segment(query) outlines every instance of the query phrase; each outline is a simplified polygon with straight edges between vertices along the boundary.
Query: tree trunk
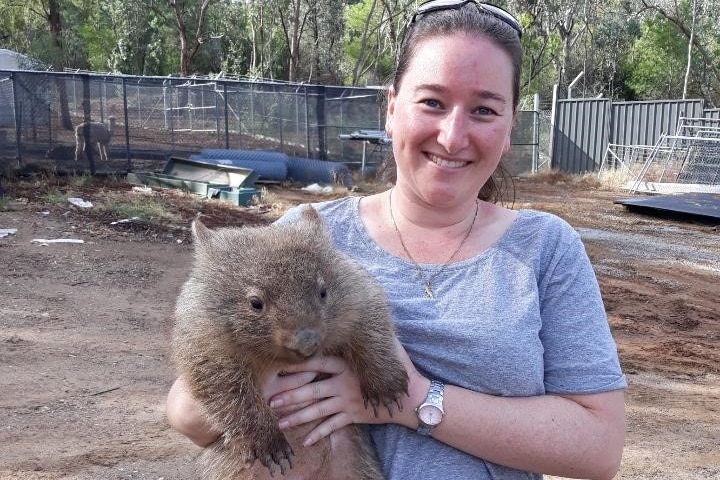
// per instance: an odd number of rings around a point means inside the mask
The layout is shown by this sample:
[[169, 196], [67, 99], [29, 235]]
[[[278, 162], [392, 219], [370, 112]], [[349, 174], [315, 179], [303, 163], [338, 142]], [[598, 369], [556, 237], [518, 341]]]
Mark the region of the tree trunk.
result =
[[190, 75], [191, 71], [191, 63], [192, 59], [204, 43], [204, 26], [206, 13], [213, 0], [202, 0], [197, 18], [197, 26], [192, 43], [188, 38], [188, 27], [186, 17], [186, 12], [189, 7], [185, 0], [167, 0], [168, 5], [173, 8], [180, 49], [180, 72], [181, 76], [186, 77]]
[[696, 6], [697, 0], [693, 0], [692, 7], [692, 21], [689, 40], [688, 44], [687, 63], [686, 71], [684, 80], [683, 93], [682, 98], [684, 101], [687, 97], [687, 92], [691, 68], [692, 54], [692, 47], [694, 39], [695, 30], [696, 14]]
[[373, 1], [365, 21], [360, 47], [353, 71], [352, 82], [352, 86], [357, 86], [360, 69], [361, 65], [364, 64], [366, 53], [365, 53], [369, 31], [369, 27], [377, 4], [377, 0], [373, 0]]
[[[48, 0], [47, 20], [49, 25], [53, 44], [57, 51], [53, 64], [53, 68], [57, 71], [62, 71], [64, 67], [64, 51], [62, 39], [63, 33], [62, 19], [58, 0]], [[60, 107], [60, 114], [62, 127], [69, 130], [73, 129], [69, 108], [68, 98], [64, 79], [60, 77], [56, 79], [55, 83]]]

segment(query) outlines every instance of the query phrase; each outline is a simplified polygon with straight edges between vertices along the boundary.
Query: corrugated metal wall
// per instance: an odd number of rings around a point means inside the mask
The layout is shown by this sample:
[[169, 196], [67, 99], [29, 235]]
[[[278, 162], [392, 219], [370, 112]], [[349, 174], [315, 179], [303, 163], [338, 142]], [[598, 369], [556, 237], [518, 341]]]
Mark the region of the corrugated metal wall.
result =
[[607, 99], [573, 99], [559, 101], [556, 107], [556, 114], [552, 148], [551, 168], [570, 173], [581, 173], [598, 169], [608, 143], [611, 114], [611, 101]]
[[610, 143], [625, 145], [655, 145], [662, 134], [671, 135], [676, 133], [679, 117], [695, 118], [703, 117], [703, 100], [668, 100], [666, 101], [625, 102], [617, 102], [612, 104], [613, 117]]
[[675, 100], [636, 102], [613, 102], [608, 99], [573, 99], [558, 101], [555, 114], [551, 167], [569, 173], [584, 173], [598, 170], [609, 143], [625, 145], [655, 145], [662, 134], [675, 134], [680, 117], [696, 118], [701, 117], [720, 118], [720, 109], [704, 110], [704, 100]]

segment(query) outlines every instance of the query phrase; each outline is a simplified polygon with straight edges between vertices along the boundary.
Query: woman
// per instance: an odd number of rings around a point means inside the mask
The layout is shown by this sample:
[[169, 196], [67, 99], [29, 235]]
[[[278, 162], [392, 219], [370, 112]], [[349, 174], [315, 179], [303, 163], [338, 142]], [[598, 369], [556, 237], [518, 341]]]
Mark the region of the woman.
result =
[[[516, 211], [488, 202], [492, 176], [510, 145], [510, 133], [518, 106], [521, 30], [516, 20], [501, 9], [472, 1], [434, 0], [419, 7], [409, 22], [388, 99], [386, 130], [392, 141], [398, 177], [392, 190], [362, 198], [352, 197], [316, 205], [338, 247], [357, 260], [386, 288], [399, 338], [398, 348], [410, 376], [409, 397], [402, 412], [376, 417], [363, 404], [355, 377], [338, 358], [318, 358], [288, 369], [293, 375], [270, 379], [265, 390], [273, 408], [299, 407], [280, 420], [282, 429], [320, 418], [326, 418], [308, 437], [308, 445], [350, 423], [379, 423], [371, 431], [387, 479], [540, 478], [539, 473], [582, 478], [612, 478], [618, 470], [624, 441], [624, 381], [594, 275], [576, 231], [556, 216], [527, 210]], [[218, 436], [207, 429], [179, 379], [169, 395], [168, 414], [172, 424], [202, 446]], [[307, 384], [319, 371], [331, 374], [328, 380]], [[290, 221], [298, 215], [293, 209], [280, 221]]]

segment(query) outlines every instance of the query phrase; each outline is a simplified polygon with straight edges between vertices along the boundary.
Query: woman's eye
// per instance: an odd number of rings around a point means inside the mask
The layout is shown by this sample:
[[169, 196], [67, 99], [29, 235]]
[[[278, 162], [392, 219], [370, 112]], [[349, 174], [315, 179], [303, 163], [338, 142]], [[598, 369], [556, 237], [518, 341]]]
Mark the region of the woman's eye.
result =
[[433, 108], [439, 108], [441, 103], [436, 100], [432, 99], [427, 99], [422, 102], [422, 103], [427, 106]]
[[476, 114], [482, 116], [492, 115], [496, 113], [493, 109], [486, 107], [478, 107], [476, 110]]
[[258, 311], [262, 310], [264, 306], [263, 301], [256, 297], [251, 297], [250, 300], [250, 306], [254, 309]]

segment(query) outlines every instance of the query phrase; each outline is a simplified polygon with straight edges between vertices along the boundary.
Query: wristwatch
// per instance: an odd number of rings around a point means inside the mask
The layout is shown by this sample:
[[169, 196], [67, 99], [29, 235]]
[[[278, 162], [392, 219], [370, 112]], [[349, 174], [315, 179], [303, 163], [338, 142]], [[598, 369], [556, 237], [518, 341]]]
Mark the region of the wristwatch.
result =
[[419, 425], [417, 429], [417, 433], [427, 436], [431, 435], [432, 429], [440, 424], [445, 413], [443, 405], [444, 389], [444, 384], [434, 379], [430, 385], [426, 398], [416, 409], [416, 413], [419, 421]]

